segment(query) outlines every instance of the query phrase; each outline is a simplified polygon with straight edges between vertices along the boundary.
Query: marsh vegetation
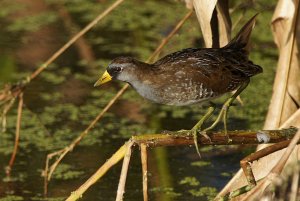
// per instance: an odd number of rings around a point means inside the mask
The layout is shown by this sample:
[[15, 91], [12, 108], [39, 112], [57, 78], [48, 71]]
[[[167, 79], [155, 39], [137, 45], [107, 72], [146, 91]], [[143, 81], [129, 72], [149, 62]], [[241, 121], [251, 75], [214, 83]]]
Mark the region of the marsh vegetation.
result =
[[[117, 82], [98, 88], [93, 87], [94, 83], [112, 59], [121, 55], [133, 56], [145, 61], [161, 41], [188, 11], [181, 1], [166, 0], [130, 0], [123, 3], [62, 55], [25, 88], [19, 147], [10, 177], [6, 177], [5, 170], [13, 150], [17, 115], [17, 103], [8, 112], [0, 133], [0, 201], [19, 200], [62, 200], [81, 184], [119, 147], [133, 135], [191, 128], [205, 112], [207, 105], [197, 105], [181, 107], [164, 106], [148, 102], [142, 98], [133, 90], [129, 89], [89, 132], [80, 143], [57, 167], [49, 184], [46, 199], [43, 194], [44, 190], [42, 173], [44, 169], [47, 154], [65, 147], [82, 132], [123, 85]], [[12, 1], [4, 0], [0, 2], [0, 42], [0, 89], [4, 88], [5, 84], [17, 82], [27, 76], [50, 56], [72, 36], [115, 1], [111, 0], [88, 1], [84, 0], [71, 1], [41, 0]], [[229, 180], [234, 172], [239, 169], [239, 160], [254, 150], [255, 146], [202, 146], [201, 151], [203, 158], [199, 159], [194, 147], [178, 147], [158, 148], [149, 151], [150, 187], [149, 192], [150, 200], [187, 200], [212, 199]], [[245, 2], [231, 1], [233, 28], [233, 34], [255, 13], [260, 13], [251, 38], [252, 46], [250, 58], [264, 69], [264, 73], [252, 78], [252, 82], [241, 95], [244, 105], [237, 103], [229, 111], [228, 129], [258, 130], [262, 128], [272, 93], [272, 87], [278, 56], [269, 25], [275, 8], [276, 1], [258, 0]], [[164, 48], [157, 58], [172, 52], [189, 47], [203, 47], [204, 43], [196, 16], [193, 14], [190, 18]], [[121, 166], [116, 167], [99, 184], [95, 185], [80, 200], [113, 200], [117, 186]], [[142, 200], [141, 173], [140, 162], [137, 155], [131, 164], [126, 193], [126, 200]], [[217, 100], [217, 104], [221, 104], [225, 98]]]

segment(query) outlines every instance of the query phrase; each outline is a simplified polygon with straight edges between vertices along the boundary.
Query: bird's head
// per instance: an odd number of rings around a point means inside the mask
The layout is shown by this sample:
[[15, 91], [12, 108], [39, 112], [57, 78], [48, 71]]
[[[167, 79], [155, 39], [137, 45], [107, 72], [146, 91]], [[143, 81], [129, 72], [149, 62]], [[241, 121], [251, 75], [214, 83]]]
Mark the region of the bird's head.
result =
[[108, 65], [108, 66], [106, 70], [100, 78], [94, 85], [94, 86], [98, 86], [103, 84], [112, 80], [120, 80], [126, 82], [130, 82], [135, 76], [135, 70], [139, 62], [131, 57], [119, 57], [115, 59]]

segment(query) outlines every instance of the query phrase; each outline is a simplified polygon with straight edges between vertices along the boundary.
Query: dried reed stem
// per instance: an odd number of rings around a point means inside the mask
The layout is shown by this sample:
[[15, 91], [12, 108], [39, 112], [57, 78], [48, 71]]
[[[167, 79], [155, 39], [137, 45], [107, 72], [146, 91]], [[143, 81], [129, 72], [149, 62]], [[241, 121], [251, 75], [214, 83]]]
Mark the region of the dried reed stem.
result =
[[278, 124], [278, 128], [282, 119], [282, 116], [284, 108], [285, 94], [286, 96], [288, 85], [288, 80], [290, 72], [291, 65], [293, 56], [294, 46], [295, 48], [296, 35], [298, 16], [299, 10], [298, 12], [299, 6], [299, 0], [295, 0], [295, 12], [293, 22], [291, 28], [292, 32], [291, 35], [291, 41], [288, 41], [288, 55], [285, 55], [288, 62], [287, 65], [288, 63], [286, 74], [284, 77], [284, 78], [285, 79], [280, 81], [284, 83], [283, 89], [282, 87], [283, 91], [281, 94], [280, 99], [281, 105], [279, 112]]
[[98, 169], [90, 178], [75, 191], [71, 193], [71, 195], [65, 200], [68, 201], [74, 201], [80, 198], [85, 191], [92, 185], [100, 179], [108, 170], [122, 159], [125, 155], [129, 142], [128, 142], [123, 145], [123, 146], [119, 148], [119, 150]]
[[272, 96], [271, 101], [264, 128], [270, 129], [279, 128], [283, 120], [282, 117], [283, 115], [285, 98], [287, 94], [288, 80], [293, 56], [293, 51], [295, 44], [296, 33], [298, 14], [299, 4], [299, 0], [295, 0], [294, 4], [295, 6], [295, 12], [290, 27], [286, 28], [285, 33], [279, 37], [281, 37], [280, 48], [280, 58], [279, 56], [277, 71], [273, 87], [274, 92]]
[[147, 147], [143, 142], [140, 146], [141, 151], [141, 155], [142, 171], [142, 176], [143, 192], [143, 199], [144, 201], [148, 201], [148, 166], [147, 161], [148, 163], [147, 154]]
[[18, 148], [19, 142], [20, 133], [21, 121], [22, 114], [23, 102], [23, 93], [20, 93], [19, 98], [18, 108], [17, 115], [16, 129], [15, 134], [15, 142], [13, 152], [10, 159], [8, 167], [6, 169], [6, 174], [9, 178], [12, 168], [12, 167], [14, 163]]
[[123, 196], [125, 191], [126, 180], [129, 166], [129, 164], [131, 157], [133, 143], [134, 142], [130, 140], [127, 144], [127, 147], [123, 162], [120, 178], [118, 186], [117, 194], [116, 199], [116, 201], [121, 201], [123, 200]]
[[57, 58], [67, 49], [82, 36], [86, 33], [93, 27], [101, 20], [106, 16], [124, 1], [125, 0], [118, 0], [113, 3], [113, 4], [100, 14], [84, 28], [73, 37], [64, 45], [58, 50], [42, 65], [34, 72], [27, 78], [28, 82], [35, 78], [44, 70]]
[[[102, 117], [111, 107], [125, 91], [129, 86], [129, 84], [125, 84], [109, 102], [93, 121], [90, 124], [87, 128], [87, 129], [82, 132], [72, 143], [63, 149], [55, 153], [59, 153], [59, 158], [52, 164], [50, 168], [46, 167], [45, 170], [49, 168], [50, 171], [48, 175], [48, 182], [51, 178], [51, 176], [57, 166], [67, 153], [73, 150], [73, 149], [81, 140], [95, 125]], [[158, 54], [167, 43], [182, 26], [185, 21], [191, 16], [191, 11], [185, 15], [183, 19], [178, 22], [178, 23], [170, 33], [170, 34], [163, 39], [160, 44], [147, 60], [146, 62], [148, 62]]]

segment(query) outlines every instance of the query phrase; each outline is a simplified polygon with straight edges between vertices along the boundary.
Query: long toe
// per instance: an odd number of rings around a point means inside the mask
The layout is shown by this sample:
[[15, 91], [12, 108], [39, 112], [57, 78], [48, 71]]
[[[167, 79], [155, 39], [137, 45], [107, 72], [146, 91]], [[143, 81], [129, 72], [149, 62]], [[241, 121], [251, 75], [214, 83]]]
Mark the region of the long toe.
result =
[[201, 135], [207, 139], [208, 141], [209, 139], [210, 144], [212, 142], [210, 137], [207, 135], [206, 131], [201, 131], [200, 134]]

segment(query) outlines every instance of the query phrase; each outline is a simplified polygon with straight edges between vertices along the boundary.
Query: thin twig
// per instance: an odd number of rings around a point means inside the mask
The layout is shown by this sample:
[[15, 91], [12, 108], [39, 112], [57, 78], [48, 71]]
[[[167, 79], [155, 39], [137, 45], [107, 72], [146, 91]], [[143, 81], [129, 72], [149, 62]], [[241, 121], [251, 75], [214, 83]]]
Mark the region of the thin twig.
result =
[[45, 168], [42, 174], [42, 175], [44, 178], [44, 196], [46, 196], [48, 192], [48, 183], [49, 175], [48, 177], [49, 167], [49, 162], [53, 157], [58, 155], [62, 153], [65, 150], [61, 150], [48, 154], [47, 155], [45, 164]]
[[75, 191], [71, 193], [71, 195], [65, 200], [68, 201], [74, 201], [80, 198], [85, 191], [92, 185], [96, 182], [113, 166], [117, 163], [124, 157], [128, 146], [128, 142], [123, 145], [123, 146], [119, 148], [119, 150], [115, 152], [115, 154], [102, 165], [90, 178]]
[[13, 152], [10, 159], [8, 167], [6, 169], [6, 175], [9, 177], [14, 163], [18, 148], [19, 142], [20, 133], [21, 121], [22, 114], [23, 102], [23, 94], [22, 92], [19, 96], [19, 101], [18, 105], [17, 118], [16, 126], [15, 137], [15, 142]]
[[141, 151], [141, 155], [142, 171], [142, 176], [143, 192], [143, 199], [144, 201], [148, 201], [148, 166], [147, 151], [147, 147], [143, 142], [140, 146]]
[[123, 200], [123, 196], [125, 191], [126, 180], [128, 171], [129, 164], [131, 157], [133, 143], [134, 142], [130, 140], [127, 144], [127, 147], [123, 162], [120, 178], [117, 192], [116, 201], [121, 201]]
[[[50, 171], [48, 175], [48, 182], [51, 178], [51, 176], [57, 166], [67, 153], [71, 151], [81, 140], [95, 125], [111, 107], [121, 96], [129, 86], [129, 84], [125, 84], [118, 92], [110, 101], [98, 115], [90, 124], [71, 144], [60, 151], [60, 155], [56, 161], [52, 164], [50, 168], [46, 167], [45, 169], [49, 169]], [[188, 18], [189, 17], [191, 16], [191, 11], [186, 14], [182, 20], [178, 22], [178, 23], [172, 31], [162, 40], [160, 44], [152, 54], [147, 60], [146, 62], [148, 62], [158, 54], [167, 43], [174, 35]], [[179, 24], [180, 26], [177, 25]]]

